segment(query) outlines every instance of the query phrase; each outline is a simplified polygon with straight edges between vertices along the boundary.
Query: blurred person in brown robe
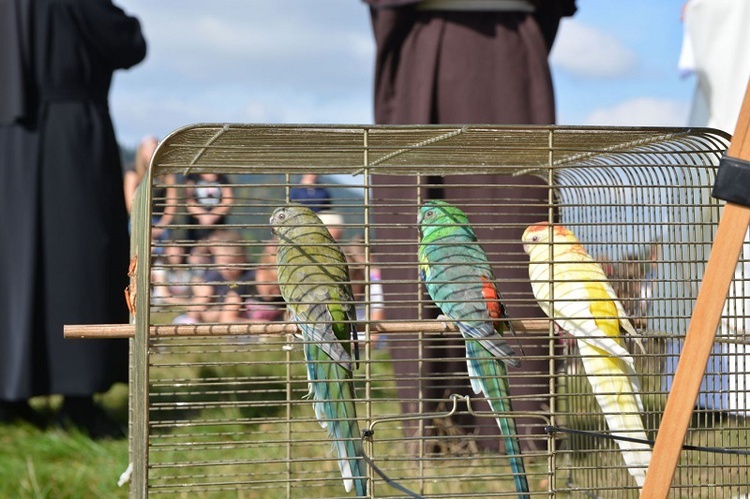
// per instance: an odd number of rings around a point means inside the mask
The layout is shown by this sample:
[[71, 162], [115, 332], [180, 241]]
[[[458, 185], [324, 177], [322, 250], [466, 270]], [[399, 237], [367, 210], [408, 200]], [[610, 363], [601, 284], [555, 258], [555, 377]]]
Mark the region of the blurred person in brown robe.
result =
[[[575, 13], [575, 0], [504, 1], [500, 0], [363, 0], [369, 4], [376, 48], [374, 112], [377, 124], [553, 124], [555, 120], [554, 96], [548, 58], [561, 18]], [[381, 175], [374, 177], [374, 218], [377, 226], [378, 256], [381, 266], [389, 319], [410, 320], [435, 317], [438, 312], [434, 307], [419, 311], [415, 302], [419, 286], [397, 280], [417, 280], [416, 244], [404, 241], [416, 241], [416, 209], [413, 205], [420, 188], [422, 199], [441, 198], [459, 205], [467, 214], [494, 265], [500, 288], [512, 319], [544, 317], [533, 298], [528, 280], [528, 263], [519, 240], [526, 226], [548, 218], [548, 192], [544, 180], [532, 176], [476, 175], [452, 175], [424, 177], [419, 188], [415, 177]], [[428, 343], [421, 355], [425, 359], [419, 372], [417, 339], [403, 337], [389, 343], [397, 376], [399, 397], [409, 400], [401, 405], [405, 413], [419, 413], [420, 391], [424, 413], [448, 410], [444, 401], [453, 393], [473, 395], [467, 375], [463, 341], [457, 333]], [[521, 334], [508, 340], [523, 362], [520, 369], [511, 369], [511, 393], [515, 412], [549, 411], [549, 339], [525, 337]], [[448, 421], [434, 420], [427, 423], [425, 435], [449, 435], [453, 432], [495, 435], [500, 433], [493, 419], [463, 414]], [[523, 448], [545, 450], [544, 418], [516, 416], [519, 434], [532, 437], [521, 439]], [[479, 440], [480, 447], [498, 448], [500, 439]], [[476, 404], [475, 410], [489, 411], [488, 404]], [[416, 427], [407, 427], [407, 436], [416, 435]], [[508, 184], [512, 188], [498, 189], [489, 185]], [[499, 244], [486, 243], [500, 239], [509, 243]], [[407, 277], [405, 267], [414, 271]]]
[[27, 402], [30, 397], [57, 393], [65, 397], [59, 416], [60, 424], [78, 426], [94, 437], [123, 434], [94, 401], [93, 394], [108, 390], [113, 383], [128, 381], [127, 340], [65, 340], [62, 333], [64, 324], [125, 323], [129, 319], [122, 292], [128, 282], [128, 230], [119, 152], [109, 112], [108, 97], [113, 71], [138, 64], [145, 56], [146, 45], [137, 19], [127, 15], [108, 0], [0, 0], [0, 165], [0, 315], [0, 421], [12, 421], [20, 418], [43, 424]]

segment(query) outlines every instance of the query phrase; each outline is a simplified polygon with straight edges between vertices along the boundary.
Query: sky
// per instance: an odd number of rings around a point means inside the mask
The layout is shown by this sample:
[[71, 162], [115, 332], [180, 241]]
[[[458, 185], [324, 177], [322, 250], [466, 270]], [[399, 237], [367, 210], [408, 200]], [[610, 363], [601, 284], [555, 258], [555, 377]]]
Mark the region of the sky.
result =
[[[145, 61], [127, 71], [116, 71], [110, 98], [112, 114], [120, 144], [133, 148], [144, 135], [162, 137], [185, 125], [201, 122], [339, 124], [373, 124], [372, 108], [374, 48], [367, 6], [358, 0], [114, 0], [126, 12], [139, 18], [149, 47]], [[695, 81], [693, 77], [681, 78], [676, 68], [682, 39], [680, 12], [684, 0], [577, 0], [578, 13], [563, 21], [550, 58], [556, 94], [558, 125], [651, 125], [686, 126]]]

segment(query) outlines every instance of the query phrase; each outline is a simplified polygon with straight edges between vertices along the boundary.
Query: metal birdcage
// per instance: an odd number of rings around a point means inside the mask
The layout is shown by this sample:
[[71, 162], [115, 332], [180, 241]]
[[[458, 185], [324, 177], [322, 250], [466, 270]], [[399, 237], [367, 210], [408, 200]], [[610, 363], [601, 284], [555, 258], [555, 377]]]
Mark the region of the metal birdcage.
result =
[[[404, 497], [390, 481], [423, 497], [515, 497], [512, 475], [488, 406], [467, 387], [464, 352], [456, 325], [437, 317], [416, 270], [417, 208], [430, 197], [443, 197], [466, 211], [493, 266], [515, 333], [508, 342], [535, 372], [510, 369], [508, 376], [532, 497], [637, 497], [638, 491], [592, 395], [575, 341], [542, 314], [528, 288], [528, 260], [518, 237], [528, 225], [545, 220], [569, 227], [604, 269], [645, 346], [643, 352], [627, 342], [641, 381], [642, 419], [649, 439], [656, 435], [678, 357], [722, 205], [710, 195], [718, 162], [728, 145], [728, 136], [709, 129], [458, 126], [285, 126], [201, 124], [177, 130], [160, 144], [140, 193], [133, 221], [135, 267], [130, 292], [135, 305], [134, 326], [116, 329], [122, 334], [135, 330], [131, 345], [131, 494], [201, 497], [352, 497], [345, 492], [331, 446], [312, 411], [300, 341], [275, 288], [274, 245], [268, 223], [271, 211], [294, 200], [301, 175], [317, 174], [317, 187], [326, 189], [331, 201], [321, 209], [338, 213], [332, 225], [348, 255], [358, 308], [360, 359], [354, 374], [360, 428], [366, 429], [364, 450], [374, 466], [367, 468], [369, 497]], [[750, 259], [749, 249], [740, 260], [691, 424], [672, 487], [674, 497], [745, 497], [750, 491], [747, 450], [750, 366], [746, 366]], [[220, 221], [190, 221], [201, 177], [228, 211]]]

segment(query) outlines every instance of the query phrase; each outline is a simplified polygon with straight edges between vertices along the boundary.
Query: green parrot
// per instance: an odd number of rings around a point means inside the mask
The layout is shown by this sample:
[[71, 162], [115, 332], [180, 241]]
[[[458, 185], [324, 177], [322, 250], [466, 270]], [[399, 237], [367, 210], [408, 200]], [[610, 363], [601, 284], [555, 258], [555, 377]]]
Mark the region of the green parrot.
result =
[[358, 354], [355, 308], [346, 259], [321, 220], [309, 209], [300, 205], [290, 205], [275, 209], [269, 221], [273, 232], [278, 238], [277, 263], [281, 293], [302, 333], [309, 385], [308, 397], [312, 398], [315, 414], [321, 426], [326, 428], [336, 450], [340, 469], [347, 493], [354, 488], [358, 496], [367, 496], [367, 483], [363, 449], [356, 415], [354, 385], [352, 379], [352, 344], [355, 360]]
[[[443, 201], [429, 200], [419, 209], [418, 222], [421, 238], [419, 253], [420, 275], [431, 298], [447, 318], [456, 323], [465, 340], [468, 371], [474, 393], [484, 393], [493, 411], [502, 414], [512, 412], [508, 386], [506, 364], [514, 367], [520, 364], [512, 349], [502, 337], [503, 327], [502, 319], [507, 317], [497, 289], [491, 267], [465, 214], [459, 209]], [[529, 498], [529, 488], [517, 435], [515, 421], [511, 416], [504, 415], [495, 418], [503, 436], [519, 498]]]

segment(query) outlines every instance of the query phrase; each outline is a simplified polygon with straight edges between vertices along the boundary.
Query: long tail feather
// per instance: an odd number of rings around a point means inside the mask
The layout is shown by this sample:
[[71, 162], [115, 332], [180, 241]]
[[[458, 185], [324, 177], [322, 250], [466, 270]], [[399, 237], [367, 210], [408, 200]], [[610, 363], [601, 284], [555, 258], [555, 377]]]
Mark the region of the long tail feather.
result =
[[[602, 352], [584, 340], [579, 340], [579, 350], [582, 356], [583, 365], [597, 402], [605, 416], [610, 433], [614, 435], [646, 440], [647, 437], [640, 414], [644, 409], [638, 392], [636, 375], [629, 365], [621, 359], [603, 356]], [[643, 485], [652, 454], [649, 444], [617, 440], [623, 458], [629, 472], [634, 478], [639, 487]]]
[[308, 362], [308, 375], [310, 383], [310, 396], [313, 401], [314, 410], [321, 427], [325, 428], [336, 452], [339, 467], [346, 491], [350, 492], [353, 488], [358, 496], [367, 496], [366, 464], [363, 458], [363, 450], [354, 401], [355, 396], [353, 383], [350, 378], [351, 374], [337, 363], [331, 361], [325, 362], [315, 362], [315, 360], [328, 358], [317, 345], [307, 344], [304, 349]]
[[[493, 411], [499, 413], [512, 413], [506, 367], [488, 352], [476, 340], [466, 339], [467, 364], [473, 390], [477, 393], [483, 393], [487, 399]], [[517, 435], [517, 430], [514, 418], [510, 416], [498, 416], [496, 421], [504, 438], [504, 442], [519, 499], [529, 499], [529, 485]]]

